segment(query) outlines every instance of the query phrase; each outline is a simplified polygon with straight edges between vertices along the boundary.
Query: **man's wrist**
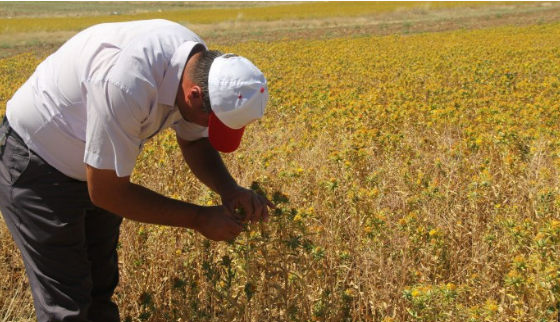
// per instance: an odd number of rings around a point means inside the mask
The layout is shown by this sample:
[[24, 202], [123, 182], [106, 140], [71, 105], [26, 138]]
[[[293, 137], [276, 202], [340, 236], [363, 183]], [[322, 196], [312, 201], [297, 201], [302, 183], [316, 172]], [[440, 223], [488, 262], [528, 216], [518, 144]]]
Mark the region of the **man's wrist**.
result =
[[199, 232], [203, 228], [205, 220], [205, 215], [204, 213], [205, 207], [196, 205], [194, 216], [194, 219], [192, 223], [192, 229]]
[[230, 193], [234, 191], [239, 187], [237, 183], [235, 181], [231, 181], [231, 182], [224, 184], [220, 185], [220, 187], [217, 187], [217, 191], [216, 191], [222, 198], [222, 199]]

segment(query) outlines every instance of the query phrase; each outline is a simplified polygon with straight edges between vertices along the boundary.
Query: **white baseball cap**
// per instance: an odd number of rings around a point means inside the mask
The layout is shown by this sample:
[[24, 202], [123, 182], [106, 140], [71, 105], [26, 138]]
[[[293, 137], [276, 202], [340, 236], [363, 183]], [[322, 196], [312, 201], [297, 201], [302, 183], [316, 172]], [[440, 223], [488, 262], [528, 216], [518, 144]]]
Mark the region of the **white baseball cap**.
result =
[[266, 80], [262, 72], [246, 58], [230, 54], [226, 54], [214, 59], [209, 72], [208, 84], [209, 96], [212, 110], [209, 120], [209, 140], [215, 149], [222, 152], [233, 152], [239, 147], [243, 134], [246, 125], [261, 118], [264, 114], [264, 110], [269, 97]]

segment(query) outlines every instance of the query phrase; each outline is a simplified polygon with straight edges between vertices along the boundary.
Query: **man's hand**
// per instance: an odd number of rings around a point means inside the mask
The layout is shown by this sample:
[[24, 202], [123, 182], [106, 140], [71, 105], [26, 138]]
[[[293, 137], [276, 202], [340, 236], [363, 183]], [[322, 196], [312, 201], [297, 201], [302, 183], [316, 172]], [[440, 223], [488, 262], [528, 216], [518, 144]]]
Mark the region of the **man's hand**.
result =
[[269, 213], [268, 208], [274, 209], [275, 205], [264, 196], [257, 194], [251, 190], [236, 185], [234, 188], [226, 190], [222, 195], [222, 202], [232, 217], [242, 221], [242, 222], [246, 222], [250, 221], [255, 222], [261, 221], [268, 222], [270, 214]]
[[[195, 141], [187, 141], [177, 136], [177, 140], [182, 150], [183, 156], [193, 173], [206, 185], [221, 196], [222, 202], [232, 219], [245, 222], [251, 221], [256, 222], [262, 220], [266, 222], [269, 218], [268, 207], [275, 208], [274, 204], [265, 197], [257, 194], [251, 190], [240, 187], [234, 180], [224, 164], [220, 155], [211, 145], [208, 139], [202, 139]], [[244, 217], [239, 219], [240, 213], [244, 213]]]
[[234, 239], [242, 232], [243, 228], [240, 224], [237, 223], [228, 216], [226, 208], [222, 206], [214, 206], [210, 207], [203, 207], [197, 215], [196, 226], [195, 230], [199, 231], [202, 235], [211, 240], [216, 241], [230, 241]]

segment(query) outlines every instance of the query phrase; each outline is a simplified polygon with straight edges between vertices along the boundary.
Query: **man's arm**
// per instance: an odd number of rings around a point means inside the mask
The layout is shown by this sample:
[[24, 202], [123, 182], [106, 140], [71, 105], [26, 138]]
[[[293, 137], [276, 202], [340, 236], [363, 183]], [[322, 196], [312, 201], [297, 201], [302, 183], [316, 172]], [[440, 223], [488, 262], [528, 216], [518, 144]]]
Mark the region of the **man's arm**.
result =
[[140, 222], [187, 228], [197, 230], [206, 237], [213, 240], [230, 240], [236, 238], [243, 228], [229, 218], [224, 207], [203, 207], [166, 197], [146, 188], [130, 182], [130, 177], [118, 177], [114, 170], [102, 170], [87, 165], [87, 179], [89, 192], [92, 202], [97, 206], [125, 218]]
[[185, 160], [192, 171], [199, 180], [221, 196], [222, 202], [233, 217], [235, 210], [241, 207], [245, 210], [245, 215], [244, 222], [249, 220], [256, 221], [263, 220], [268, 222], [269, 216], [268, 207], [274, 208], [274, 205], [265, 197], [256, 194], [252, 191], [239, 186], [228, 171], [220, 155], [211, 145], [208, 139], [200, 139], [196, 141], [187, 141], [177, 136], [177, 140]]

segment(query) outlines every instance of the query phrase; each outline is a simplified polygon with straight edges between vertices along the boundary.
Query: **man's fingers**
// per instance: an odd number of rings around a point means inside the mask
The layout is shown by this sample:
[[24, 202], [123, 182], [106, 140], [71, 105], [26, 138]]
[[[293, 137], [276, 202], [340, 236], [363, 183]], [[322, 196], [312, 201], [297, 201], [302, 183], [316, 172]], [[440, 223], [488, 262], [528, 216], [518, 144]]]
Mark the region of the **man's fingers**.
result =
[[262, 201], [259, 195], [253, 195], [255, 196], [251, 199], [253, 200], [254, 212], [251, 218], [253, 222], [256, 222], [263, 218], [265, 206], [262, 202]]
[[248, 202], [245, 202], [241, 200], [239, 200], [234, 207], [235, 211], [236, 218], [244, 222], [249, 221], [254, 212], [254, 207], [252, 201]]
[[270, 217], [269, 207], [271, 209], [276, 209], [276, 205], [274, 204], [265, 197], [267, 196], [260, 196], [262, 202], [264, 206], [263, 215], [263, 221], [268, 222]]
[[229, 230], [231, 236], [236, 237], [243, 231], [243, 227], [237, 224], [234, 224], [236, 225]]
[[271, 202], [267, 197], [247, 190], [244, 194], [239, 196], [233, 200], [230, 200], [227, 206], [232, 217], [236, 222], [241, 223], [250, 221], [253, 222], [263, 221], [268, 222], [270, 215], [269, 209], [275, 209], [276, 205]]
[[266, 200], [266, 202], [269, 208], [274, 209], [276, 209], [276, 205], [272, 203], [272, 202], [265, 198]]
[[227, 239], [228, 240], [232, 241], [233, 240], [243, 231], [243, 227], [240, 223], [233, 219], [229, 218], [229, 219], [231, 222], [229, 225], [229, 227], [228, 231], [229, 235]]
[[263, 196], [259, 196], [259, 199], [261, 203], [262, 207], [262, 211], [261, 218], [264, 222], [268, 222], [269, 220], [269, 211], [268, 207], [269, 205], [268, 200], [267, 198]]
[[229, 219], [238, 225], [240, 225], [242, 221], [242, 218], [240, 214], [241, 208], [242, 207], [237, 207], [234, 205], [224, 205], [224, 207], [226, 210], [226, 214]]
[[249, 201], [251, 202], [246, 202], [244, 206], [245, 206], [246, 211], [244, 220], [247, 221], [248, 221], [254, 216], [255, 210], [255, 206], [252, 200]]
[[233, 217], [234, 218], [227, 218], [232, 222], [230, 225], [233, 229], [234, 227], [233, 231], [236, 231], [241, 232], [243, 229], [243, 225], [241, 221], [237, 218]]

